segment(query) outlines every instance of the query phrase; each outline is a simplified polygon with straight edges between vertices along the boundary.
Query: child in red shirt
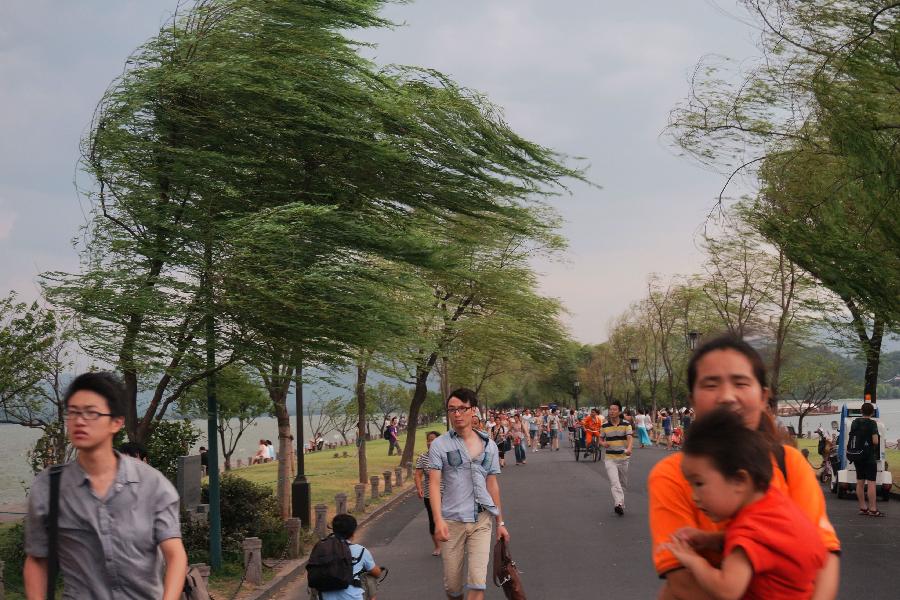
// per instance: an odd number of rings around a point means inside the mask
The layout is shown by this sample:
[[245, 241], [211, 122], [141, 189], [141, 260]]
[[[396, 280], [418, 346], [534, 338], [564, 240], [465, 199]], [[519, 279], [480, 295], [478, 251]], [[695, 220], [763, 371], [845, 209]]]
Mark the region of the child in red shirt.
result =
[[691, 546], [691, 532], [677, 532], [666, 546], [694, 576], [701, 587], [714, 597], [777, 600], [810, 598], [814, 590], [814, 580], [826, 557], [826, 550], [816, 527], [792, 501], [774, 488], [768, 488], [773, 473], [769, 444], [762, 434], [746, 429], [739, 415], [727, 409], [719, 409], [698, 420], [691, 426], [683, 450], [682, 470], [693, 491], [695, 503], [711, 520], [717, 522], [731, 520], [724, 531], [724, 557], [721, 568], [716, 569]]

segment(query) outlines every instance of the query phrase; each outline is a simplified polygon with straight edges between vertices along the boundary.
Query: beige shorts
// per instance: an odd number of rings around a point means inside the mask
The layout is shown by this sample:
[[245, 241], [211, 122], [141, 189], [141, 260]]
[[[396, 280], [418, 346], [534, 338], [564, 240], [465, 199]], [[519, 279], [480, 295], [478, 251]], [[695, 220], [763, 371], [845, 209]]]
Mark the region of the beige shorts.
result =
[[476, 590], [485, 590], [491, 543], [493, 517], [487, 510], [479, 513], [477, 521], [473, 523], [454, 521], [447, 521], [449, 532], [449, 540], [442, 543], [441, 549], [444, 577], [444, 587], [447, 594], [454, 597], [462, 597], [464, 592], [464, 565], [467, 561], [468, 572], [466, 588]]

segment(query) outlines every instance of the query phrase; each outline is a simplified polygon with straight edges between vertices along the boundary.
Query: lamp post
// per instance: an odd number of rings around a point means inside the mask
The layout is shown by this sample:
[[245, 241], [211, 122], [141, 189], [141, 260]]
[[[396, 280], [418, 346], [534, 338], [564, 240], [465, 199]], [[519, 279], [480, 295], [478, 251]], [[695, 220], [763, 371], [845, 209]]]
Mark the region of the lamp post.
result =
[[580, 393], [580, 389], [581, 385], [579, 380], [575, 380], [573, 384], [575, 405], [575, 409], [577, 412], [578, 408], [578, 402]]
[[692, 331], [687, 334], [687, 342], [689, 349], [693, 352], [696, 348], [700, 338], [702, 334], [696, 331]]
[[631, 357], [629, 360], [629, 366], [635, 388], [636, 396], [636, 401], [638, 409], [642, 409], [642, 405], [640, 392], [640, 388], [637, 381], [637, 375], [639, 364], [639, 359], [636, 357]]
[[311, 528], [311, 494], [310, 485], [305, 475], [304, 452], [302, 369], [302, 363], [298, 361], [295, 376], [295, 389], [297, 432], [297, 469], [296, 476], [291, 486], [292, 500], [292, 516], [300, 519], [302, 527], [307, 530]]

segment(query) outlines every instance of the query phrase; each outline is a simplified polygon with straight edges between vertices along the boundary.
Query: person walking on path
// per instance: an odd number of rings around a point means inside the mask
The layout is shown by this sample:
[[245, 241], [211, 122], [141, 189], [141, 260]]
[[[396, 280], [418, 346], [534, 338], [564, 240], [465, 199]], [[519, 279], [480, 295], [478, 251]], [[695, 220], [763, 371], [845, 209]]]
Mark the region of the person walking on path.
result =
[[568, 434], [568, 439], [570, 447], [574, 447], [575, 441], [575, 431], [578, 420], [574, 409], [569, 409], [569, 413], [566, 417], [566, 427]]
[[513, 419], [510, 429], [515, 456], [516, 461], [516, 465], [525, 464], [527, 458], [525, 441], [527, 436], [523, 423], [519, 415], [515, 415]]
[[541, 419], [539, 412], [535, 411], [534, 415], [530, 415], [530, 418], [528, 422], [529, 428], [529, 442], [532, 448], [532, 452], [537, 452], [539, 448]]
[[560, 418], [557, 409], [553, 409], [547, 418], [551, 446], [550, 447], [551, 451], [559, 451], [560, 423]]
[[652, 445], [648, 432], [652, 424], [649, 415], [647, 415], [643, 409], [638, 409], [638, 413], [635, 419], [639, 442], [641, 448], [647, 447]]
[[388, 456], [392, 456], [395, 449], [399, 455], [401, 451], [398, 440], [398, 434], [397, 417], [392, 417], [387, 431], [389, 446]]
[[609, 481], [614, 502], [614, 512], [620, 516], [624, 515], [625, 499], [625, 491], [627, 484], [629, 460], [632, 453], [633, 441], [633, 431], [630, 423], [622, 418], [621, 411], [621, 406], [618, 402], [614, 401], [609, 404], [608, 419], [601, 425], [601, 444], [606, 449], [604, 461], [605, 470]]
[[426, 511], [428, 517], [429, 531], [434, 545], [432, 556], [439, 556], [441, 551], [440, 541], [435, 534], [435, 523], [430, 500], [428, 476], [429, 472], [428, 463], [428, 452], [434, 440], [441, 435], [436, 431], [430, 431], [426, 433], [426, 451], [418, 456], [416, 460], [414, 478], [415, 484], [419, 497], [424, 500]]
[[[857, 418], [852, 422], [849, 435], [847, 455], [852, 458], [856, 473], [856, 493], [859, 505], [859, 514], [880, 517], [885, 515], [877, 509], [876, 481], [877, 477], [877, 462], [880, 452], [880, 442], [878, 426], [873, 416], [875, 412], [874, 405], [866, 401], [861, 408], [862, 416]], [[858, 445], [860, 450], [856, 457], [852, 455], [854, 445]], [[868, 494], [868, 506], [866, 502], [866, 490]]]
[[[831, 600], [837, 597], [840, 566], [840, 543], [826, 513], [824, 496], [813, 471], [801, 453], [778, 437], [773, 418], [767, 409], [770, 392], [767, 383], [765, 364], [756, 350], [740, 339], [725, 336], [709, 340], [696, 350], [688, 363], [687, 376], [689, 400], [698, 420], [718, 408], [726, 408], [739, 414], [745, 427], [763, 433], [768, 443], [773, 472], [770, 485], [791, 499], [816, 528], [829, 554], [816, 579], [814, 599]], [[652, 557], [657, 573], [666, 583], [657, 598], [665, 600], [703, 600], [710, 597], [683, 564], [665, 545], [677, 538], [703, 554], [713, 566], [719, 567], [724, 547], [724, 532], [728, 522], [715, 522], [696, 505], [695, 492], [683, 471], [683, 452], [668, 455], [655, 466], [648, 477], [649, 520], [652, 543]]]
[[[452, 429], [434, 440], [429, 451], [429, 479], [431, 507], [435, 517], [435, 532], [439, 540], [443, 542], [442, 553], [444, 589], [448, 599], [462, 598], [466, 587], [468, 600], [483, 600], [485, 593], [492, 532], [492, 520], [496, 521], [498, 537], [509, 541], [510, 536], [502, 517], [500, 491], [497, 476], [500, 471], [497, 445], [486, 434], [473, 429], [472, 424], [478, 401], [474, 391], [461, 387], [450, 394], [446, 406]], [[468, 565], [468, 573], [464, 575], [464, 565]]]
[[[661, 413], [662, 437], [665, 438], [666, 447], [667, 451], [672, 449], [672, 417], [664, 409]], [[657, 441], [661, 446], [661, 439]]]
[[182, 543], [179, 516], [179, 497], [173, 485], [157, 470], [143, 462], [124, 456], [113, 449], [113, 438], [124, 427], [126, 403], [124, 386], [112, 373], [93, 372], [80, 375], [71, 382], [63, 401], [67, 434], [72, 445], [78, 452], [77, 459], [62, 466], [59, 475], [51, 475], [50, 468], [37, 475], [30, 489], [25, 527], [25, 550], [24, 581], [27, 599], [46, 598], [50, 568], [50, 515], [51, 477], [59, 476], [56, 553], [67, 598], [151, 600], [178, 600], [181, 596], [187, 572], [187, 557]]

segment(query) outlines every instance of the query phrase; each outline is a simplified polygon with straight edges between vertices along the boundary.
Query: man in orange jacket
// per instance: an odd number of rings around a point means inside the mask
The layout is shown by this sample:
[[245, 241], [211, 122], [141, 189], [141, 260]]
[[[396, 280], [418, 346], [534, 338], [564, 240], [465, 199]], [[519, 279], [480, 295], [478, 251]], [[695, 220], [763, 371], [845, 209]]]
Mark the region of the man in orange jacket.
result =
[[586, 447], [590, 447], [592, 440], [596, 437], [599, 439], [603, 420], [596, 408], [592, 408], [589, 415], [582, 420], [582, 427], [584, 428], [586, 437], [585, 442]]

